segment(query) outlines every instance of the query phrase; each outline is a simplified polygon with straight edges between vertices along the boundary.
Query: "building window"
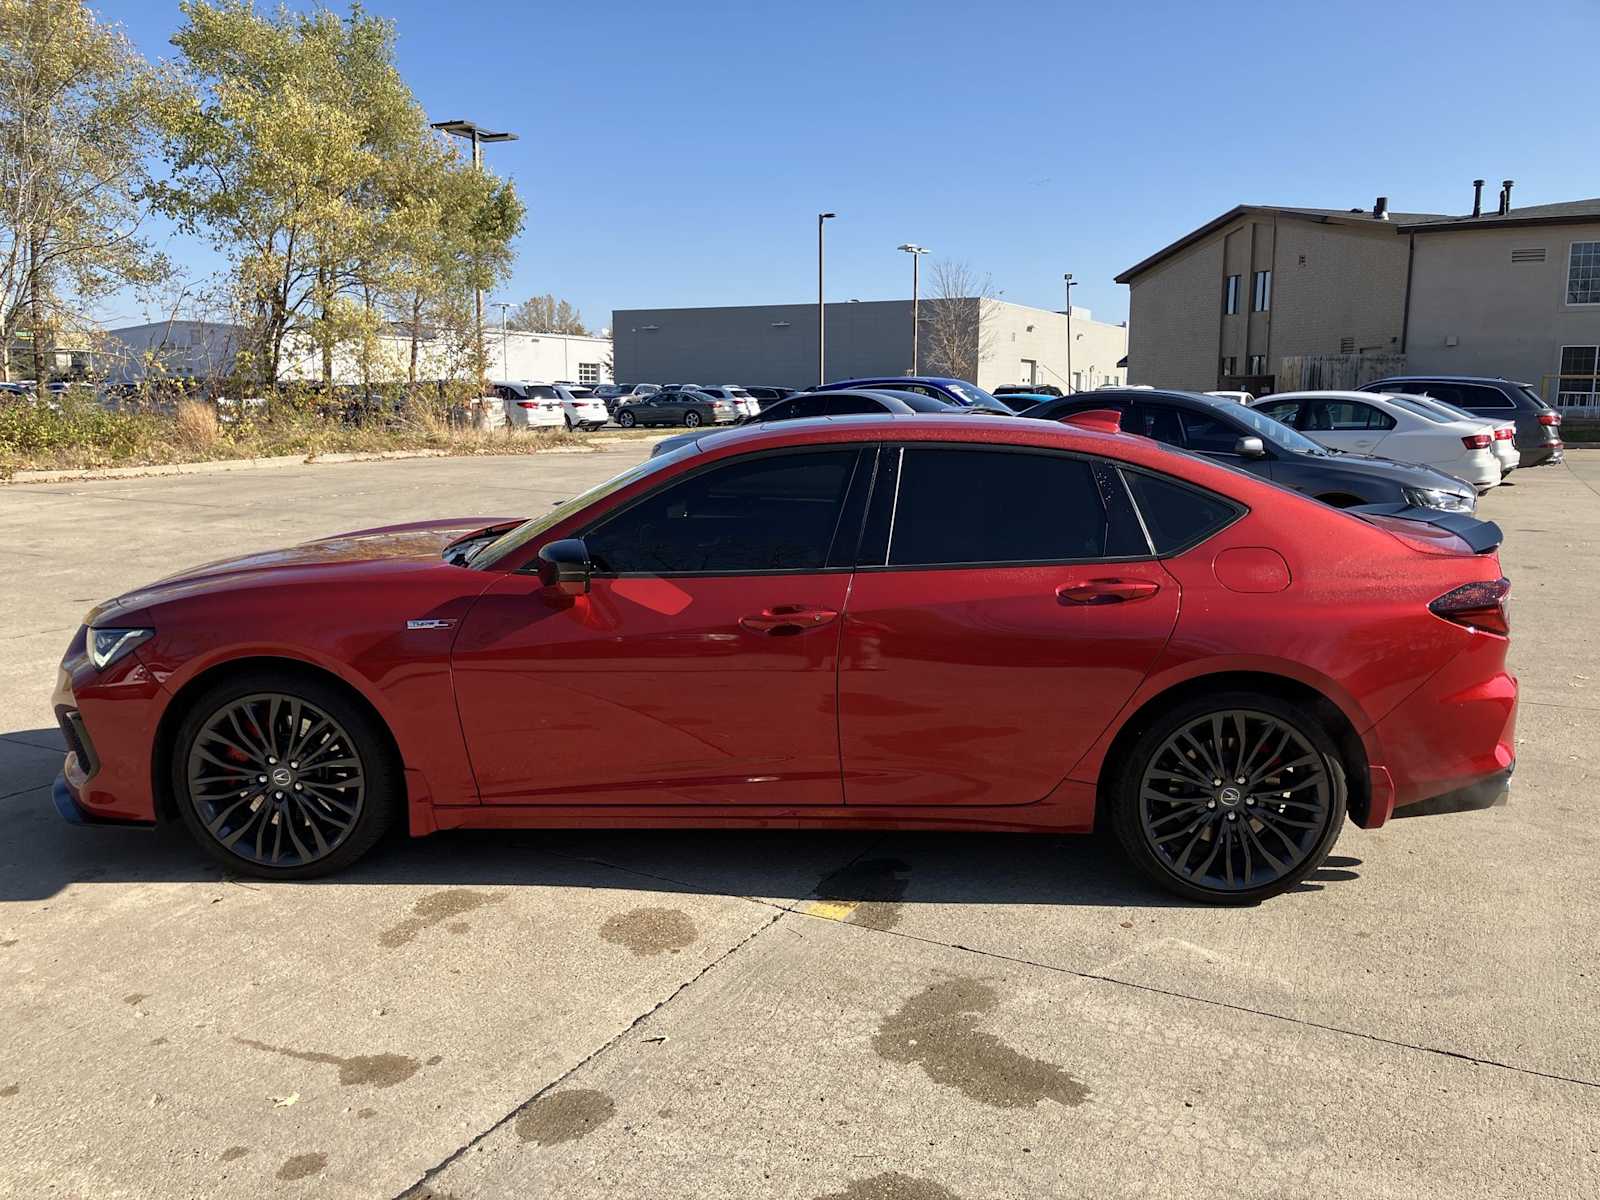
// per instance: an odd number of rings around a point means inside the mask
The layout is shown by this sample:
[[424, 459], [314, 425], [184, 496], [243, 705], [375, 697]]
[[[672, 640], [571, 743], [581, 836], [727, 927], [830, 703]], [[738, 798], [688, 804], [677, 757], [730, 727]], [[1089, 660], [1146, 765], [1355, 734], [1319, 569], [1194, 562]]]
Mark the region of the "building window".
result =
[[1223, 301], [1223, 311], [1225, 315], [1233, 315], [1239, 312], [1239, 294], [1241, 277], [1236, 274], [1227, 276], [1225, 282]]
[[1219, 377], [1225, 378], [1237, 375], [1237, 357], [1233, 356], [1219, 357]]
[[1564, 346], [1561, 353], [1556, 405], [1560, 408], [1592, 408], [1600, 394], [1600, 346]]
[[1600, 242], [1575, 242], [1570, 245], [1566, 303], [1573, 305], [1600, 304]]
[[1265, 354], [1253, 354], [1248, 357], [1248, 374], [1255, 376], [1261, 376], [1267, 373]]
[[579, 363], [578, 368], [578, 383], [592, 386], [600, 382], [600, 363]]
[[1272, 276], [1272, 272], [1268, 270], [1254, 272], [1253, 278], [1252, 303], [1252, 311], [1261, 312], [1270, 311]]

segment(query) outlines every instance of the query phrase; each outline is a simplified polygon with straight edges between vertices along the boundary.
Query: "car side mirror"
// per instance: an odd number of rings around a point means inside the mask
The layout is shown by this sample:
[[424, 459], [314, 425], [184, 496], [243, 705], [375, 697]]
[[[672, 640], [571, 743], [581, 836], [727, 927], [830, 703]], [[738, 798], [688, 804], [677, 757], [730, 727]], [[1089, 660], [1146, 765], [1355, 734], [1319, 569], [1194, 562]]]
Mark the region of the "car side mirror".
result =
[[573, 538], [555, 541], [542, 547], [537, 556], [539, 578], [547, 594], [563, 596], [577, 596], [589, 593], [592, 570], [592, 565], [586, 545], [582, 539]]
[[1266, 457], [1266, 450], [1263, 440], [1257, 436], [1241, 436], [1234, 445], [1234, 453], [1248, 459], [1260, 459]]

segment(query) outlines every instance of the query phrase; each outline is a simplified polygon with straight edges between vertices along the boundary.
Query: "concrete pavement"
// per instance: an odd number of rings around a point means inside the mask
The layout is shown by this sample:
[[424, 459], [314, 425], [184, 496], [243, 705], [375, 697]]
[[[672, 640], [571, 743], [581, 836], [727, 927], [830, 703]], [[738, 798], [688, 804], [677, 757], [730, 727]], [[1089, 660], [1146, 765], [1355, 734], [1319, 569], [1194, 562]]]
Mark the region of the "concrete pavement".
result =
[[1567, 467], [1518, 472], [1482, 506], [1508, 533], [1503, 559], [1516, 588], [1514, 662], [1523, 684], [1517, 785], [1509, 807], [1344, 831], [1328, 866], [1298, 891], [1247, 911], [1190, 907], [1148, 889], [1102, 840], [963, 835], [577, 832], [441, 836], [387, 849], [337, 880], [287, 886], [226, 879], [179, 832], [69, 829], [55, 818], [46, 787], [61, 757], [47, 702], [55, 661], [92, 602], [192, 562], [364, 525], [449, 513], [532, 513], [638, 459], [632, 446], [593, 454], [352, 464], [209, 476], [0, 488], [0, 535], [12, 564], [0, 585], [0, 1196], [167, 1197], [792, 1197], [796, 1200], [977, 1200], [1008, 1195], [1588, 1197], [1600, 1193], [1600, 1047], [1593, 747], [1600, 729], [1600, 659], [1586, 634], [1600, 599], [1600, 452], [1575, 451]]

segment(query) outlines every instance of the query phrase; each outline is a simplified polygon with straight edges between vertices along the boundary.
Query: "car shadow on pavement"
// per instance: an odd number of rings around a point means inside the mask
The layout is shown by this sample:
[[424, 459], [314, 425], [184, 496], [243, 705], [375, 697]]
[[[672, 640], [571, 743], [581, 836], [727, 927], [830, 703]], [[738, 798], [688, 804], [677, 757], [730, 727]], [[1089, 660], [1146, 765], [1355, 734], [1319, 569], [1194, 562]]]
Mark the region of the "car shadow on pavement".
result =
[[[395, 834], [352, 868], [319, 883], [346, 885], [579, 887], [750, 897], [784, 904], [809, 900], [947, 904], [1025, 904], [1162, 907], [1188, 906], [1140, 877], [1108, 835], [1059, 836], [1032, 834], [835, 830], [563, 830], [451, 831], [416, 840]], [[176, 822], [149, 829], [66, 825], [54, 811], [43, 761], [30, 761], [25, 775], [9, 769], [0, 780], [0, 903], [48, 899], [73, 884], [163, 882], [236, 883], [255, 888], [281, 886], [246, 877], [234, 879], [202, 852]], [[1328, 884], [1355, 878], [1356, 859], [1333, 858], [1295, 891], [1318, 890]], [[11, 735], [48, 745], [54, 730]]]

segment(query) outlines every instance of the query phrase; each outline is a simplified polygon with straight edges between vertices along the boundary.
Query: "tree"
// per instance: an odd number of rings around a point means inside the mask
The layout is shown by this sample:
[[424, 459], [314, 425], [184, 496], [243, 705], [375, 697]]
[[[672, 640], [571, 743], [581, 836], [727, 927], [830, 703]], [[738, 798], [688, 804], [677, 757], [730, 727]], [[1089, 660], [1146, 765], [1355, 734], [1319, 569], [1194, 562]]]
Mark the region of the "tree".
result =
[[64, 330], [84, 331], [91, 327], [86, 314], [96, 301], [123, 286], [155, 282], [168, 269], [165, 260], [140, 234], [142, 194], [148, 182], [146, 158], [154, 143], [154, 112], [170, 93], [168, 77], [148, 66], [117, 29], [100, 23], [80, 0], [0, 0], [0, 374], [9, 379], [10, 350], [26, 324], [41, 399], [51, 371], [45, 348], [55, 346]]
[[989, 276], [980, 276], [966, 263], [941, 260], [933, 265], [929, 298], [921, 301], [920, 332], [923, 360], [932, 373], [976, 382], [980, 364], [993, 350], [992, 319], [998, 295], [994, 290]]
[[559, 300], [551, 294], [531, 297], [509, 313], [506, 322], [508, 328], [539, 333], [569, 334], [586, 336], [589, 332], [576, 308], [564, 299]]

